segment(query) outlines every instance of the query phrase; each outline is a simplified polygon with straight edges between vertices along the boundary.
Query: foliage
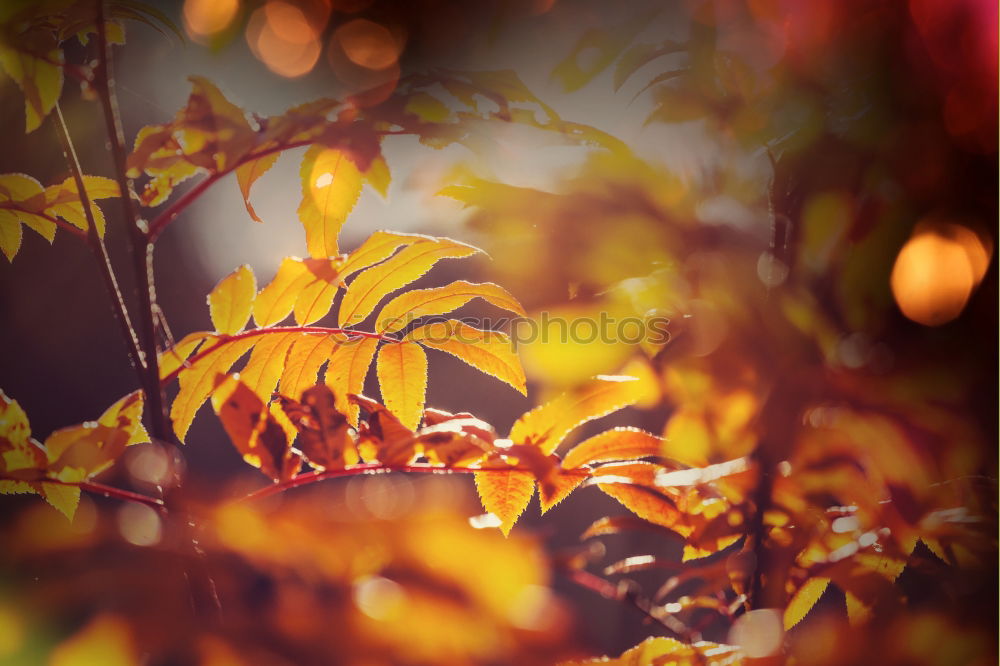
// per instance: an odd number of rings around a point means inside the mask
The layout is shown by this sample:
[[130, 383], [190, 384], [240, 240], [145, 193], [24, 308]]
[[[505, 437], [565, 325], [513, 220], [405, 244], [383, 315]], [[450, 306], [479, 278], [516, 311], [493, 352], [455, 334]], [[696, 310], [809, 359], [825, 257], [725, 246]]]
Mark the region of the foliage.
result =
[[[34, 591], [7, 577], [16, 602], [0, 604], [0, 628], [31, 634], [8, 653], [41, 660], [52, 631], [51, 663], [328, 663], [514, 663], [729, 664], [743, 661], [965, 663], [989, 653], [989, 626], [948, 618], [949, 609], [975, 621], [970, 584], [996, 572], [996, 461], [987, 422], [970, 401], [976, 359], [936, 353], [942, 338], [912, 333], [920, 325], [958, 317], [980, 286], [995, 284], [991, 232], [953, 211], [950, 190], [921, 200], [925, 179], [893, 179], [907, 131], [884, 142], [879, 135], [899, 112], [894, 97], [875, 95], [833, 30], [858, 24], [882, 35], [894, 18], [828, 6], [794, 10], [788, 23], [767, 3], [691, 3], [686, 37], [644, 42], [638, 36], [666, 10], [637, 6], [624, 21], [585, 32], [552, 74], [567, 92], [598, 85], [607, 71], [614, 87], [650, 104], [647, 125], [698, 124], [721, 156], [755, 154], [770, 182], [716, 165], [697, 178], [677, 172], [599, 129], [564, 119], [511, 72], [433, 68], [400, 76], [382, 93], [318, 99], [265, 118], [237, 106], [208, 78], [193, 76], [187, 103], [168, 121], [141, 127], [128, 149], [118, 114], [110, 60], [131, 19], [179, 33], [166, 16], [139, 3], [50, 1], [6, 4], [0, 14], [0, 65], [23, 94], [26, 133], [51, 123], [63, 141], [70, 177], [48, 186], [23, 173], [0, 174], [0, 249], [11, 263], [22, 249], [22, 224], [52, 243], [58, 227], [90, 248], [102, 273], [140, 385], [93, 420], [35, 439], [20, 404], [0, 392], [0, 492], [40, 495], [71, 522], [54, 524], [42, 505], [27, 504], [5, 529], [16, 537], [4, 559], [18, 577], [61, 561], [77, 562]], [[271, 281], [260, 284], [250, 264], [237, 267], [206, 295], [210, 327], [174, 340], [155, 301], [152, 261], [156, 240], [207, 189], [232, 173], [251, 221], [264, 222], [251, 202], [281, 154], [298, 150], [304, 257], [285, 256]], [[451, 170], [438, 193], [468, 208], [468, 233], [479, 232], [502, 284], [464, 280], [407, 290], [442, 261], [486, 255], [483, 249], [453, 238], [379, 229], [346, 252], [340, 234], [366, 186], [385, 198], [392, 182], [389, 137], [408, 136], [430, 151], [456, 145], [484, 155], [502, 130], [526, 131], [579, 151], [582, 162], [553, 188], [514, 186], [465, 163]], [[638, 611], [651, 635], [616, 658], [591, 659], [572, 643], [572, 611], [550, 588], [552, 575]], [[538, 405], [514, 420], [505, 438], [484, 418], [427, 405], [429, 349], [447, 353], [498, 382], [459, 387], [465, 392], [531, 392]], [[669, 337], [636, 341], [534, 340], [517, 349], [516, 331], [474, 326], [454, 313], [475, 300], [545, 327], [549, 312], [592, 321], [609, 313], [651, 331], [656, 317], [670, 319]], [[346, 502], [351, 485], [420, 473], [470, 475], [486, 514], [466, 521], [422, 489], [410, 505], [371, 505], [369, 521], [335, 515], [323, 503]], [[180, 448], [207, 402], [241, 460], [267, 477], [267, 485], [225, 484], [225, 498], [200, 496], [181, 485]], [[553, 553], [513, 530], [537, 492], [542, 514], [592, 485], [628, 512], [592, 519], [578, 550]], [[914, 238], [959, 244], [968, 285], [954, 302], [914, 311], [899, 264]], [[98, 101], [107, 125], [115, 177], [83, 173], [61, 107], [66, 76], [80, 81], [84, 101]], [[995, 150], [978, 118], [952, 110], [950, 156]], [[130, 308], [104, 243], [118, 233], [128, 239], [139, 296]], [[144, 454], [159, 466], [138, 493], [103, 482]], [[709, 218], [706, 201], [750, 211], [748, 224]], [[93, 590], [74, 585], [75, 570], [113, 591], [113, 603], [92, 605]], [[870, 117], [841, 99], [843, 86], [872, 93]], [[121, 501], [116, 525], [80, 491]], [[770, 48], [783, 24], [786, 48], [762, 66], [753, 47]], [[635, 534], [642, 550], [600, 561]], [[292, 489], [342, 477], [350, 480], [295, 497]], [[838, 57], [847, 64], [830, 79], [818, 74]], [[913, 646], [950, 633], [960, 637], [918, 650]], [[373, 364], [379, 397], [364, 395]], [[109, 216], [96, 200], [119, 204], [120, 216]], [[824, 157], [837, 164], [812, 171], [804, 167]], [[848, 626], [866, 641], [838, 641]], [[126, 555], [145, 547], [138, 564]]]

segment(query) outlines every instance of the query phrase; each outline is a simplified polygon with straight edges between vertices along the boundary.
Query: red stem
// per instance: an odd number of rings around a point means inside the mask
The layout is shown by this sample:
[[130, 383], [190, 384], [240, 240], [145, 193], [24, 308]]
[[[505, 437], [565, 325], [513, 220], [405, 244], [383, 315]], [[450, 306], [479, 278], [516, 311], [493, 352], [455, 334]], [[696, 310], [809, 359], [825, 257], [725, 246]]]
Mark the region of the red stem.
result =
[[164, 377], [160, 379], [160, 385], [165, 386], [175, 379], [184, 368], [190, 366], [222, 346], [238, 340], [273, 333], [310, 333], [337, 334], [378, 339], [384, 342], [399, 343], [399, 339], [386, 335], [358, 330], [312, 326], [278, 326], [272, 327], [253, 329], [233, 335], [223, 336], [214, 344], [200, 351], [179, 367]]
[[74, 486], [93, 494], [124, 501], [131, 501], [144, 504], [160, 511], [165, 511], [164, 503], [159, 499], [131, 491], [122, 489], [97, 482], [88, 481], [74, 482], [45, 478], [27, 481], [10, 477], [0, 477], [0, 480], [32, 484], [39, 483], [49, 483], [67, 486]]

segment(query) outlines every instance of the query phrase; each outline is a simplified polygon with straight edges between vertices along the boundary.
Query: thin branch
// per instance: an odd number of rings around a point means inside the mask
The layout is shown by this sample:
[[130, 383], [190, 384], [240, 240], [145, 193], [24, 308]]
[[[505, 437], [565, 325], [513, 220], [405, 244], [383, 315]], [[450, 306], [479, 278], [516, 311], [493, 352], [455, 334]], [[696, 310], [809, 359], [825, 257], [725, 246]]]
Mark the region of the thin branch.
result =
[[50, 222], [58, 227], [84, 241], [88, 241], [88, 231], [79, 228], [69, 223], [57, 216], [51, 216], [39, 211], [29, 209], [18, 206], [16, 201], [5, 201], [0, 209], [5, 210], [10, 210], [27, 214], [44, 219]]
[[132, 184], [126, 176], [126, 155], [125, 142], [113, 86], [110, 44], [107, 40], [104, 1], [97, 0], [97, 19], [96, 23], [99, 58], [95, 71], [94, 82], [103, 110], [107, 132], [111, 145], [116, 177], [120, 190], [123, 213], [130, 239], [133, 269], [140, 297], [140, 308], [139, 315], [141, 352], [146, 372], [143, 383], [151, 417], [151, 429], [154, 437], [161, 440], [168, 440], [169, 434], [162, 393], [160, 389], [154, 311], [155, 297], [152, 258], [152, 245], [147, 240], [134, 204]]
[[253, 329], [233, 335], [223, 336], [214, 344], [200, 351], [189, 359], [183, 364], [159, 380], [161, 386], [165, 386], [175, 379], [184, 368], [190, 366], [219, 348], [234, 341], [268, 334], [291, 333], [309, 333], [336, 334], [357, 337], [372, 338], [391, 343], [399, 343], [398, 339], [388, 335], [350, 329], [321, 327], [315, 326], [281, 326]]
[[[449, 467], [431, 464], [387, 465], [380, 463], [363, 463], [343, 468], [309, 472], [297, 475], [287, 480], [263, 487], [243, 497], [239, 501], [244, 502], [262, 499], [295, 488], [330, 479], [362, 475], [395, 472], [441, 474], [490, 472], [533, 471], [526, 467], [508, 465], [495, 467]], [[570, 476], [590, 476], [589, 470], [580, 469], [576, 470], [564, 470], [563, 474]]]
[[116, 276], [104, 243], [98, 231], [89, 195], [84, 184], [82, 170], [60, 106], [57, 101], [55, 108], [56, 126], [66, 159], [74, 179], [88, 226], [86, 239], [96, 259], [109, 296], [112, 302], [112, 309], [128, 348], [130, 359], [139, 376], [140, 384], [144, 386], [145, 367], [136, 334], [131, 322]]
[[27, 481], [11, 477], [0, 477], [0, 480], [31, 484], [42, 483], [49, 483], [67, 486], [74, 486], [93, 494], [109, 498], [140, 503], [151, 507], [161, 512], [165, 510], [164, 503], [160, 499], [123, 489], [96, 482], [88, 481], [74, 482], [45, 478]]

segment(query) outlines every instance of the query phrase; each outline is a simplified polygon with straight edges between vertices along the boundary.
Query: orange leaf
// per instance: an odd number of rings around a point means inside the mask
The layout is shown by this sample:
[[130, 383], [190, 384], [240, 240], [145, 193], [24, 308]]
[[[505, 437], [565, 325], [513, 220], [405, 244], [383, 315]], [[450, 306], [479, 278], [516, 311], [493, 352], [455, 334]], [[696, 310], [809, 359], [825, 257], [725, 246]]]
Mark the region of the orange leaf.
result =
[[248, 265], [243, 265], [221, 280], [208, 296], [211, 317], [213, 325], [219, 334], [232, 335], [240, 332], [249, 320], [252, 311], [257, 290], [256, 280], [252, 270]]
[[479, 471], [474, 474], [477, 491], [485, 510], [497, 516], [501, 522], [500, 528], [506, 537], [529, 503], [535, 489], [535, 477], [531, 472], [514, 470], [508, 471]]
[[427, 361], [425, 353], [419, 345], [411, 342], [402, 342], [384, 345], [379, 352], [376, 367], [379, 384], [385, 405], [400, 421], [408, 430], [416, 430], [421, 418], [424, 407], [427, 378]]
[[380, 312], [376, 318], [376, 331], [382, 333], [396, 332], [405, 328], [408, 323], [422, 316], [448, 313], [464, 305], [475, 298], [481, 298], [496, 306], [523, 316], [527, 316], [519, 302], [503, 288], [493, 283], [476, 284], [463, 281], [456, 281], [446, 286], [408, 291], [391, 300]]
[[300, 464], [300, 458], [290, 447], [284, 431], [258, 396], [234, 375], [226, 376], [218, 375], [219, 384], [212, 394], [211, 402], [231, 441], [247, 463], [258, 468], [275, 481], [285, 480], [294, 475]]
[[509, 338], [503, 332], [477, 329], [456, 320], [449, 320], [445, 322], [437, 322], [419, 327], [408, 334], [404, 339], [418, 341], [423, 345], [449, 353], [475, 368], [508, 384], [526, 396], [526, 379], [518, 357]]
[[824, 577], [811, 577], [795, 592], [784, 611], [783, 620], [786, 632], [801, 621], [815, 605], [828, 587], [831, 579]]
[[302, 394], [300, 403], [282, 396], [280, 404], [298, 431], [300, 449], [311, 465], [327, 469], [342, 469], [347, 464], [355, 464], [358, 460], [355, 432], [349, 425], [345, 416], [335, 409], [333, 393], [323, 384], [306, 389]]
[[264, 403], [269, 402], [285, 366], [289, 349], [303, 334], [294, 332], [288, 333], [280, 333], [274, 332], [259, 337], [244, 368], [240, 373], [240, 381], [254, 392]]
[[458, 258], [481, 252], [477, 248], [445, 238], [419, 240], [386, 261], [359, 274], [349, 286], [340, 308], [339, 321], [341, 326], [351, 326], [360, 323], [368, 316], [383, 297], [424, 275], [439, 260], [445, 258]]
[[614, 498], [639, 517], [656, 524], [676, 529], [680, 513], [674, 500], [654, 487], [656, 475], [661, 467], [648, 463], [617, 464], [603, 465], [594, 475], [594, 479], [602, 491]]
[[347, 152], [315, 144], [306, 152], [300, 168], [303, 198], [298, 210], [300, 220], [305, 228], [308, 251], [312, 257], [325, 258], [339, 254], [338, 237], [341, 227], [358, 199], [363, 185], [362, 175]]
[[562, 466], [568, 470], [590, 463], [632, 459], [650, 456], [658, 456], [661, 450], [662, 439], [639, 429], [626, 427], [609, 430], [588, 439], [572, 448], [563, 459]]
[[249, 199], [250, 191], [256, 181], [273, 166], [278, 157], [279, 153], [272, 153], [240, 165], [236, 170], [236, 175], [239, 187], [241, 191], [247, 211], [253, 220], [257, 222], [262, 222], [261, 218], [257, 215]]
[[543, 514], [567, 497], [570, 493], [578, 487], [586, 480], [588, 475], [578, 473], [568, 474], [558, 470], [539, 482], [539, 493], [541, 510]]
[[348, 399], [348, 394], [362, 394], [366, 377], [378, 346], [378, 340], [373, 338], [356, 338], [341, 342], [338, 341], [330, 357], [324, 381], [334, 393], [338, 410], [347, 415], [349, 422], [357, 428], [359, 407]]

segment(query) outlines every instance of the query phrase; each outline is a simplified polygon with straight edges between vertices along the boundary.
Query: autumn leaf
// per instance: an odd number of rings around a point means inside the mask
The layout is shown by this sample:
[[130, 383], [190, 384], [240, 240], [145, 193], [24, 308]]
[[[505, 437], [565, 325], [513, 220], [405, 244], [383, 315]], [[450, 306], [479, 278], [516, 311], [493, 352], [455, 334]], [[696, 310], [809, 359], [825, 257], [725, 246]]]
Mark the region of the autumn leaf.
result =
[[263, 222], [257, 214], [249, 199], [251, 189], [257, 180], [273, 166], [280, 154], [276, 152], [241, 164], [236, 170], [237, 181], [248, 213], [255, 222]]
[[217, 375], [226, 373], [238, 359], [251, 349], [258, 340], [254, 338], [240, 338], [231, 340], [211, 349], [178, 373], [179, 389], [170, 409], [170, 416], [173, 422], [174, 431], [179, 440], [183, 442], [197, 411], [209, 397], [215, 387]]
[[282, 393], [289, 396], [300, 396], [304, 390], [316, 384], [318, 374], [321, 366], [330, 358], [337, 346], [337, 340], [335, 336], [326, 334], [306, 334], [297, 337], [288, 351], [279, 383], [279, 388]]
[[275, 389], [286, 365], [286, 360], [290, 347], [303, 334], [295, 332], [275, 332], [259, 336], [244, 368], [240, 373], [240, 379], [243, 384], [255, 393], [263, 402], [267, 403]]
[[519, 302], [503, 288], [493, 283], [476, 284], [463, 281], [456, 281], [446, 286], [408, 291], [396, 297], [384, 306], [376, 318], [376, 333], [392, 333], [403, 329], [410, 322], [422, 316], [449, 313], [476, 298], [480, 298], [500, 308], [525, 316], [526, 314]]
[[435, 241], [433, 237], [416, 234], [407, 234], [382, 230], [378, 230], [373, 233], [357, 248], [349, 254], [341, 269], [341, 273], [345, 278], [363, 269], [385, 260], [401, 247], [408, 246], [420, 241]]
[[305, 458], [311, 465], [325, 469], [341, 469], [348, 464], [355, 464], [358, 460], [355, 431], [348, 424], [346, 416], [336, 409], [333, 392], [326, 385], [317, 385], [305, 390], [298, 402], [285, 397], [281, 397], [281, 406], [298, 430], [299, 440], [298, 446]]
[[[399, 419], [384, 406], [364, 396], [351, 394], [350, 401], [362, 408], [368, 413], [367, 421], [361, 423], [358, 451], [366, 461], [377, 462], [390, 467], [409, 464], [416, 453], [416, 441], [413, 431], [402, 424]], [[367, 456], [363, 454], [365, 450], [375, 453]]]
[[217, 333], [225, 335], [233, 335], [242, 330], [250, 318], [257, 290], [256, 280], [252, 270], [248, 265], [243, 265], [221, 280], [208, 296], [211, 319]]
[[497, 331], [481, 330], [464, 324], [455, 319], [421, 326], [405, 336], [405, 340], [419, 341], [422, 345], [447, 352], [479, 370], [505, 382], [526, 396], [526, 381], [524, 372], [510, 340], [505, 334]]
[[539, 481], [539, 494], [541, 513], [545, 513], [568, 496], [574, 490], [587, 480], [589, 474], [575, 473], [567, 473], [558, 468], [543, 481]]
[[598, 376], [580, 388], [563, 394], [551, 401], [525, 414], [513, 424], [509, 438], [519, 444], [529, 443], [540, 448], [546, 454], [554, 452], [569, 432], [583, 423], [604, 416], [641, 400], [647, 390], [644, 383], [632, 377], [620, 376]]
[[292, 285], [292, 289], [300, 288], [293, 309], [293, 316], [296, 323], [301, 326], [308, 325], [327, 315], [331, 309], [335, 295], [342, 285], [345, 276], [340, 270], [344, 261], [341, 257], [334, 259], [307, 259], [302, 262], [309, 271], [304, 276], [307, 280], [300, 280]]
[[424, 427], [417, 433], [416, 442], [431, 463], [444, 465], [449, 467], [467, 466], [481, 459], [488, 453], [494, 450], [495, 433], [490, 425], [473, 417], [454, 417]]
[[784, 629], [787, 631], [800, 622], [817, 603], [830, 583], [830, 579], [823, 577], [811, 577], [801, 585], [792, 597], [784, 611], [783, 619]]
[[359, 407], [349, 400], [349, 395], [362, 393], [366, 377], [378, 346], [378, 340], [374, 338], [356, 338], [337, 343], [330, 356], [325, 376], [325, 382], [333, 392], [335, 396], [337, 409], [346, 415], [351, 425], [357, 427]]
[[661, 438], [636, 428], [625, 427], [612, 429], [590, 438], [573, 447], [563, 458], [562, 466], [567, 469], [577, 468], [585, 464], [656, 456], [660, 455], [662, 444]]
[[263, 328], [277, 324], [291, 313], [301, 289], [310, 279], [308, 268], [300, 259], [293, 257], [286, 257], [280, 264], [275, 276], [257, 295], [253, 303], [253, 318], [256, 326]]
[[349, 154], [344, 151], [314, 144], [306, 153], [301, 164], [300, 171], [303, 198], [298, 210], [298, 215], [305, 229], [308, 252], [315, 259], [339, 255], [338, 237], [341, 227], [358, 199], [363, 185], [362, 175]]
[[417, 241], [389, 259], [362, 272], [353, 280], [344, 296], [339, 313], [339, 325], [343, 327], [355, 325], [361, 322], [368, 316], [383, 297], [424, 275], [438, 261], [445, 258], [462, 258], [481, 251], [476, 248], [447, 238], [437, 238]]
[[253, 391], [239, 380], [237, 375], [217, 375], [218, 386], [213, 390], [211, 399], [212, 405], [231, 441], [247, 463], [259, 469], [275, 481], [285, 480], [294, 475], [300, 464], [300, 458], [289, 445], [284, 431], [271, 414], [267, 407]]
[[25, 132], [30, 133], [39, 127], [42, 121], [54, 108], [61, 94], [63, 83], [63, 68], [64, 56], [54, 36], [32, 22], [24, 21], [14, 25], [24, 31], [18, 34], [13, 30], [0, 41], [0, 66], [18, 85], [25, 97]]
[[408, 430], [416, 430], [421, 418], [424, 407], [427, 378], [427, 360], [424, 352], [419, 345], [412, 342], [402, 342], [383, 345], [378, 354], [376, 369], [381, 393], [386, 406]]
[[649, 637], [634, 647], [629, 649], [616, 658], [603, 657], [585, 660], [563, 662], [561, 666], [586, 666], [590, 664], [602, 664], [606, 666], [645, 666], [649, 664], [668, 664], [672, 666], [720, 666], [740, 663], [742, 655], [737, 646], [701, 641], [690, 646], [674, 638], [662, 637]]
[[[83, 231], [88, 231], [89, 224], [75, 179], [70, 177], [60, 184], [50, 186], [45, 189], [45, 213], [50, 216], [59, 216]], [[106, 224], [103, 213], [95, 202], [100, 199], [120, 197], [118, 184], [112, 179], [97, 176], [83, 175], [82, 179], [87, 196], [91, 204], [91, 210], [99, 237], [104, 237]]]
[[652, 523], [678, 530], [678, 521], [681, 515], [674, 499], [655, 488], [655, 479], [660, 467], [649, 463], [638, 463], [606, 464], [594, 472], [593, 480], [603, 492], [614, 498], [639, 517]]
[[529, 503], [534, 492], [536, 480], [532, 472], [513, 470], [479, 471], [474, 474], [476, 487], [483, 506], [486, 511], [497, 516], [501, 520], [500, 529], [506, 537], [510, 531]]
[[209, 332], [200, 331], [191, 333], [160, 354], [158, 358], [158, 366], [161, 380], [166, 378], [187, 362], [188, 358], [193, 354], [205, 343], [209, 344], [218, 339]]

